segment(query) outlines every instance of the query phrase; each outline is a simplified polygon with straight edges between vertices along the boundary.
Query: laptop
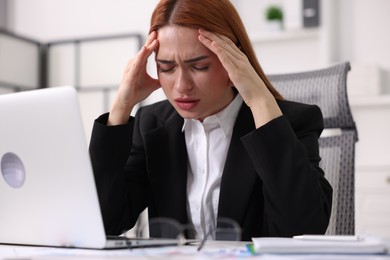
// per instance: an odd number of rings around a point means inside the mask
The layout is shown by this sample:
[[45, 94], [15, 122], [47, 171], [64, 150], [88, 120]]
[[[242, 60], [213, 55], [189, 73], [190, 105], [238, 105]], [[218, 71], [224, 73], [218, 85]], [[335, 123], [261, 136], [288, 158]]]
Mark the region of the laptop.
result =
[[130, 240], [120, 237], [109, 240], [105, 233], [92, 169], [80, 113], [77, 92], [74, 87], [64, 86], [0, 95], [0, 119], [1, 123], [0, 146], [1, 173], [0, 180], [0, 243], [9, 244], [100, 249], [138, 247], [160, 245], [174, 245], [173, 241], [154, 241], [146, 239], [139, 239]]

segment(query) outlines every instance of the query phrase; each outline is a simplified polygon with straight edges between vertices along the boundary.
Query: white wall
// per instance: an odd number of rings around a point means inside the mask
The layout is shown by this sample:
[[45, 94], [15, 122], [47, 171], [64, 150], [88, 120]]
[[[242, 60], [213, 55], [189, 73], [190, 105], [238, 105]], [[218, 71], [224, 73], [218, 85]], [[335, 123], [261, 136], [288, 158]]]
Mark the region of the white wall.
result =
[[[372, 80], [379, 81], [377, 87], [379, 93], [390, 93], [390, 52], [389, 48], [390, 44], [390, 30], [387, 25], [390, 24], [390, 17], [388, 13], [390, 9], [390, 1], [386, 0], [343, 0], [338, 2], [339, 6], [337, 7], [340, 11], [340, 28], [337, 36], [338, 40], [338, 60], [348, 60], [357, 65], [356, 68], [364, 76], [359, 79], [368, 83], [372, 85]], [[368, 77], [371, 76], [371, 81]]]
[[[70, 38], [116, 34], [132, 32], [139, 32], [145, 35], [148, 31], [150, 14], [158, 0], [136, 1], [122, 0], [14, 0], [7, 2], [8, 13], [7, 18], [7, 25], [13, 32], [33, 38], [43, 42]], [[370, 65], [390, 72], [390, 52], [388, 48], [390, 44], [390, 31], [387, 27], [390, 22], [390, 17], [387, 12], [390, 8], [390, 0], [322, 0], [322, 7], [330, 7], [322, 21], [324, 25], [322, 29], [332, 39], [326, 38], [321, 52], [326, 54], [327, 59], [334, 62], [348, 60], [358, 64]], [[264, 9], [269, 4], [286, 5], [293, 0], [232, 0], [241, 14], [248, 31], [252, 35], [264, 34], [266, 28], [264, 17]], [[276, 67], [281, 62], [277, 61]]]
[[344, 49], [350, 48], [351, 51], [350, 58], [354, 60], [361, 60], [375, 63], [376, 61], [388, 69], [390, 69], [390, 52], [389, 48], [390, 44], [390, 30], [388, 26], [390, 23], [389, 9], [390, 11], [390, 1], [386, 0], [354, 0], [351, 6], [352, 10], [344, 10], [344, 12], [352, 12], [352, 20], [350, 23], [351, 27], [344, 30], [343, 33], [348, 33], [348, 31], [352, 31], [352, 37], [349, 38], [349, 43], [346, 38], [344, 42], [348, 44]]
[[9, 24], [10, 29], [16, 33], [36, 39], [42, 42], [71, 38], [107, 35], [135, 32], [147, 33], [149, 26], [149, 18], [152, 11], [158, 0], [137, 1], [129, 0], [31, 0], [27, 1], [23, 0], [13, 0], [8, 2]]

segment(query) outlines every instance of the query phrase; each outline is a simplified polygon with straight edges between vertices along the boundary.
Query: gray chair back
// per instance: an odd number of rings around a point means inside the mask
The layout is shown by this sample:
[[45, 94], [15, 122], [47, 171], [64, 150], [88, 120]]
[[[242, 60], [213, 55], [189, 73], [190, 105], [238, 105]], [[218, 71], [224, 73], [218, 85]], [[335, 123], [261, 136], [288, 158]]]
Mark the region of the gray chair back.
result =
[[[355, 233], [354, 181], [355, 153], [355, 144], [358, 139], [357, 130], [352, 115], [348, 100], [347, 91], [347, 75], [351, 68], [349, 62], [345, 62], [321, 69], [317, 70], [303, 72], [273, 75], [268, 75], [268, 77], [278, 91], [283, 95], [285, 99], [310, 104], [315, 104], [319, 106], [323, 114], [324, 120], [324, 135], [319, 139], [321, 161], [320, 165], [325, 172], [325, 176], [333, 188], [333, 197], [332, 212], [329, 225], [326, 234], [333, 235], [351, 235]], [[326, 136], [325, 133], [331, 133]]]

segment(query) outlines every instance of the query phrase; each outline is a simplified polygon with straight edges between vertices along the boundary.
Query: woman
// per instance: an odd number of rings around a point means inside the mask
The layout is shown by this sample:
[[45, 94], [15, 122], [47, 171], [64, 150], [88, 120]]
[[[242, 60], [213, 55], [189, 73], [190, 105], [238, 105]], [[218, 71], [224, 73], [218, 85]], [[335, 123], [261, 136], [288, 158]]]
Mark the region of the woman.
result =
[[[90, 151], [106, 230], [107, 234], [118, 234], [134, 225], [140, 213], [148, 206], [149, 218], [162, 217], [174, 219], [183, 224], [193, 224], [199, 236], [204, 236], [215, 229], [218, 217], [228, 218], [237, 222], [242, 230], [242, 240], [249, 240], [253, 237], [266, 236], [290, 236], [307, 233], [325, 233], [330, 216], [332, 189], [319, 166], [319, 154], [318, 139], [323, 129], [322, 115], [318, 107], [286, 101], [273, 87], [261, 69], [239, 16], [229, 0], [160, 0], [152, 15], [150, 33], [145, 45], [127, 65], [115, 100], [110, 113], [103, 115], [96, 120], [91, 138]], [[140, 108], [134, 118], [129, 116], [135, 105], [143, 100], [160, 87], [164, 90], [167, 100]], [[154, 51], [159, 79], [150, 78], [146, 70], [147, 59]]]

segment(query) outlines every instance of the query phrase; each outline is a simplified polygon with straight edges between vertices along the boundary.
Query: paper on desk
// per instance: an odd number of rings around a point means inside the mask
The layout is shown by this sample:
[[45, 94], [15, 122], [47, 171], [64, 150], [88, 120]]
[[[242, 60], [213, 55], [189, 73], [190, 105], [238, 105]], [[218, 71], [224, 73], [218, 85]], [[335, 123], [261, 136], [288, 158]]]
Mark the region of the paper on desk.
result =
[[329, 254], [379, 254], [387, 253], [387, 247], [385, 242], [378, 238], [365, 238], [357, 241], [323, 240], [303, 240], [291, 238], [280, 238], [272, 237], [270, 238], [261, 237], [257, 238], [252, 238], [254, 249], [256, 253], [303, 253], [320, 254], [324, 253]]

